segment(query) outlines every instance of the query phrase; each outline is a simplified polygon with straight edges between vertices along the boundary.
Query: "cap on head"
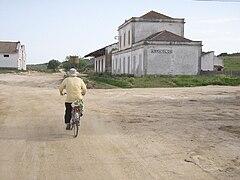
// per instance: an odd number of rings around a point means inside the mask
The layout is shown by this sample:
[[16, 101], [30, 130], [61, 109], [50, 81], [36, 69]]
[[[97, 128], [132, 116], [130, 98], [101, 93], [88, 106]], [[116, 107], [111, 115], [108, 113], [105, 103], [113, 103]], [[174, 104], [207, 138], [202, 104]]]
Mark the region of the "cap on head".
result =
[[71, 68], [69, 71], [69, 75], [75, 77], [76, 77], [78, 73], [76, 69], [75, 68]]

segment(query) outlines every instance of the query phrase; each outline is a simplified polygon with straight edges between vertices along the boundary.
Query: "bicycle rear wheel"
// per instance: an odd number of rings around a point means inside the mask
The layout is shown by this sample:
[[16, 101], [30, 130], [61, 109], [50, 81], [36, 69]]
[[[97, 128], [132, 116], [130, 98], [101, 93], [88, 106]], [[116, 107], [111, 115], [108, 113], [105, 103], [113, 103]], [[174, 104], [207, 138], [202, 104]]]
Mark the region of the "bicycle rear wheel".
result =
[[77, 122], [76, 121], [73, 125], [73, 130], [72, 128], [73, 132], [74, 137], [77, 137], [78, 135], [79, 127]]
[[77, 137], [79, 132], [80, 119], [80, 115], [78, 111], [74, 111], [72, 115], [73, 119], [73, 121], [72, 128], [74, 137]]

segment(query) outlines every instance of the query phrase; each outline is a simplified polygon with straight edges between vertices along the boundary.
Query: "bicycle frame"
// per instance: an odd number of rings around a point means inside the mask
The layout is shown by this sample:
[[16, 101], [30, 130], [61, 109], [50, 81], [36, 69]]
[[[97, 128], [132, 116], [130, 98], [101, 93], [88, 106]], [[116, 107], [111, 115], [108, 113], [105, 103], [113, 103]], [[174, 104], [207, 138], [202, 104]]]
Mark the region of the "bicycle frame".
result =
[[77, 100], [73, 102], [72, 102], [71, 106], [72, 106], [71, 116], [70, 125], [70, 129], [73, 130], [74, 137], [77, 137], [79, 129], [80, 123], [80, 117], [82, 116], [83, 106], [83, 101], [81, 100]]

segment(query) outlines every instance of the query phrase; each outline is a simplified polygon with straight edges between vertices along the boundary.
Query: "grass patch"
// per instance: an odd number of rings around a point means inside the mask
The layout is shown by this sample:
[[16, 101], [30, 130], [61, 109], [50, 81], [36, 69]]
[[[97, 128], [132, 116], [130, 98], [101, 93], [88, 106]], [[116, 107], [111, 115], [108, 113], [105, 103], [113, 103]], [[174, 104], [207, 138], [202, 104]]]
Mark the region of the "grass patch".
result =
[[145, 77], [131, 77], [129, 81], [131, 82], [133, 87], [136, 88], [146, 88], [163, 87], [176, 87], [176, 84], [172, 80], [173, 77], [169, 76], [147, 76]]
[[240, 56], [224, 56], [219, 58], [223, 59], [224, 63], [224, 71], [240, 71]]
[[206, 76], [175, 76], [177, 77], [173, 77], [173, 79], [172, 79], [174, 83], [175, 83], [177, 87], [189, 87], [200, 86], [204, 86], [209, 85], [209, 80], [212, 79]]
[[118, 76], [114, 76], [107, 74], [92, 74], [94, 75], [89, 75], [88, 79], [93, 85], [94, 83], [93, 88], [145, 88], [166, 87], [192, 87], [199, 86], [216, 85], [235, 86], [240, 85], [240, 77], [229, 76], [225, 75], [218, 75], [213, 77], [203, 76], [150, 76], [140, 77]]
[[3, 74], [14, 73], [27, 72], [24, 70], [12, 69], [8, 68], [10, 69], [6, 68], [0, 68], [0, 74]]
[[0, 69], [0, 74], [14, 73], [18, 70], [3, 69]]
[[102, 84], [103, 86], [103, 84], [110, 85], [113, 87], [128, 88], [132, 88], [132, 84], [127, 80], [130, 79], [126, 76], [114, 76], [107, 74], [94, 74], [89, 76], [89, 80], [95, 82], [96, 85]]
[[43, 64], [29, 65], [27, 65], [27, 70], [30, 71], [35, 71], [49, 73], [57, 72], [53, 69], [49, 69], [47, 68], [48, 64], [49, 63], [45, 63]]
[[180, 76], [174, 77], [174, 80], [173, 80], [177, 87], [192, 87], [199, 86], [216, 85], [234, 86], [240, 85], [240, 77], [229, 76], [225, 75], [218, 75], [213, 77], [203, 76]]

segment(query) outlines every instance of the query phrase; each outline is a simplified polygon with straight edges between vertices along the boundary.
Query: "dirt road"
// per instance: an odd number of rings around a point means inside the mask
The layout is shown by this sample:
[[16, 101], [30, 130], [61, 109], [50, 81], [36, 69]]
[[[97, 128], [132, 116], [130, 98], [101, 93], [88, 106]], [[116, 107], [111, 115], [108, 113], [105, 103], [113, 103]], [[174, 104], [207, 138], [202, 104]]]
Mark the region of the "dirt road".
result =
[[80, 136], [76, 138], [72, 138], [72, 132], [66, 130], [63, 122], [64, 108], [64, 97], [60, 97], [57, 88], [63, 76], [59, 74], [44, 74], [33, 73], [29, 74], [10, 74], [0, 75], [0, 180], [19, 179], [27, 180], [40, 179], [58, 180], [77, 179], [122, 179], [161, 179], [187, 179], [192, 180], [201, 179], [240, 179], [240, 87], [224, 87], [214, 86], [190, 88], [121, 89], [107, 90], [89, 90], [85, 100], [85, 112], [81, 122]]

